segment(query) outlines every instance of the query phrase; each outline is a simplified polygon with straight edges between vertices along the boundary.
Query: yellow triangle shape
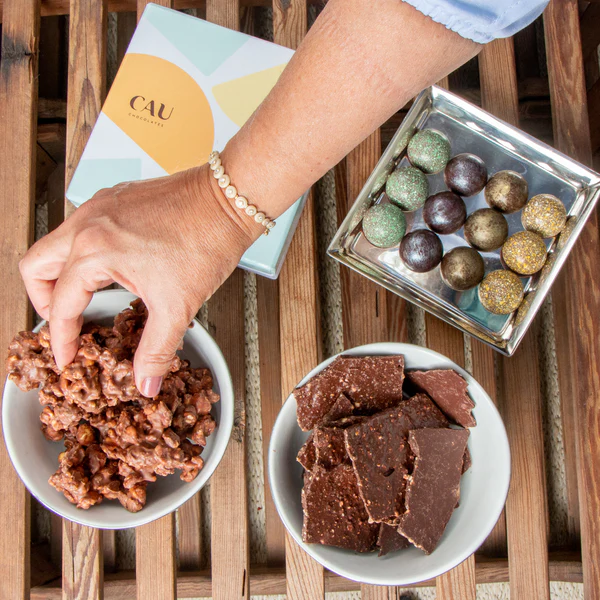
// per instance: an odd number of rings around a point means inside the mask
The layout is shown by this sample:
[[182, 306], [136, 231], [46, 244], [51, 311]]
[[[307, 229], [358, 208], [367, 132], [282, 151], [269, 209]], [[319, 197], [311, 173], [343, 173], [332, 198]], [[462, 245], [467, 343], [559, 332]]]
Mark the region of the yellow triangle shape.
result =
[[239, 78], [216, 85], [212, 89], [213, 94], [220, 107], [233, 122], [240, 127], [244, 124], [272, 89], [287, 64], [283, 64]]

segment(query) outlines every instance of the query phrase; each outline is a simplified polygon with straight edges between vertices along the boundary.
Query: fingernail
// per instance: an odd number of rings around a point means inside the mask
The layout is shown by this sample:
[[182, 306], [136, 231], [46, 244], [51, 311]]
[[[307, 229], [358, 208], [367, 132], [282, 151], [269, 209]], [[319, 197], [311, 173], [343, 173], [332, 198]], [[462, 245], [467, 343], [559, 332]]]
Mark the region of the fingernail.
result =
[[161, 387], [163, 378], [160, 376], [154, 376], [145, 378], [142, 383], [141, 390], [142, 394], [147, 397], [152, 398], [158, 395]]

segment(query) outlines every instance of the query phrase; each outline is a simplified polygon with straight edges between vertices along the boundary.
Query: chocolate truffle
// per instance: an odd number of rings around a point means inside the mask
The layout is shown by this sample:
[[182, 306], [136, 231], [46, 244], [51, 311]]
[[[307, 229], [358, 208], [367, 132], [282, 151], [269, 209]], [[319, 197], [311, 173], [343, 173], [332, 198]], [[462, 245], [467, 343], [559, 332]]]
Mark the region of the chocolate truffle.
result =
[[508, 235], [508, 224], [504, 216], [494, 209], [484, 208], [473, 212], [467, 219], [464, 226], [464, 238], [471, 246], [482, 251], [492, 251], [502, 246]]
[[479, 287], [479, 298], [482, 305], [485, 309], [492, 313], [502, 315], [511, 313], [518, 308], [523, 299], [523, 285], [520, 279], [515, 273], [505, 270], [497, 270], [489, 273], [481, 283]]
[[497, 209], [504, 213], [512, 213], [518, 211], [526, 204], [528, 196], [528, 185], [525, 179], [519, 174], [513, 171], [506, 170], [499, 172], [492, 176], [485, 187], [485, 198], [489, 206]]
[[502, 258], [507, 267], [519, 274], [527, 276], [532, 275], [542, 269], [546, 261], [547, 251], [544, 241], [538, 234], [528, 231], [521, 231], [511, 236], [505, 243], [502, 248]]
[[487, 169], [482, 159], [472, 154], [464, 153], [456, 156], [451, 159], [446, 166], [444, 174], [445, 181], [450, 190], [462, 196], [468, 197], [477, 194], [485, 187], [487, 180]]
[[378, 247], [386, 248], [398, 244], [403, 237], [406, 230], [406, 223], [404, 215], [400, 209], [395, 206], [388, 204], [380, 204], [372, 207], [366, 212], [363, 218], [362, 226], [365, 236], [370, 243]]
[[530, 199], [524, 208], [522, 214], [522, 221], [523, 227], [527, 230], [538, 234], [544, 238], [552, 238], [559, 234], [564, 228], [566, 224], [566, 210], [562, 202], [555, 196], [548, 194], [539, 194]]
[[438, 236], [430, 230], [424, 229], [420, 229], [407, 234], [402, 240], [399, 251], [400, 256], [406, 267], [413, 271], [421, 273], [429, 271], [436, 267], [440, 263], [443, 253], [443, 246]]
[[418, 132], [412, 137], [408, 145], [407, 154], [411, 164], [428, 174], [436, 173], [444, 169], [450, 158], [451, 150], [450, 143], [444, 134], [431, 129], [426, 129]]
[[391, 201], [405, 211], [413, 211], [421, 207], [424, 203], [429, 192], [428, 180], [424, 173], [415, 167], [407, 166], [409, 167], [403, 167], [391, 173], [386, 182], [386, 193]]
[[423, 210], [423, 219], [430, 229], [439, 234], [449, 234], [455, 232], [464, 224], [467, 213], [464, 201], [457, 195], [452, 192], [446, 191], [435, 194], [429, 197], [425, 203]]
[[480, 283], [484, 277], [485, 269], [484, 262], [480, 254], [472, 248], [464, 247], [458, 247], [445, 254], [441, 262], [441, 276], [445, 284], [457, 291], [464, 291], [474, 287]]

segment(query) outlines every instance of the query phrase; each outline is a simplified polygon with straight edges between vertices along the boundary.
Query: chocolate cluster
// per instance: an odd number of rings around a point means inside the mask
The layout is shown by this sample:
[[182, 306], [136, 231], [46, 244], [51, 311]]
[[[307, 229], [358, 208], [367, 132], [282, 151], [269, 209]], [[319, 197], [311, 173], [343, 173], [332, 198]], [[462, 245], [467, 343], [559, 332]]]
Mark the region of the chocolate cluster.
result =
[[129, 511], [136, 512], [142, 509], [146, 501], [146, 485], [179, 469], [181, 480], [192, 481], [203, 467], [202, 451], [208, 436], [215, 430], [215, 422], [210, 413], [219, 396], [212, 391], [213, 379], [209, 369], [191, 367], [188, 361], [174, 358], [159, 395], [153, 398], [144, 398], [136, 388], [132, 363], [147, 317], [147, 310], [140, 299], [115, 317], [113, 328], [89, 323], [84, 326], [77, 355], [71, 364], [59, 371], [52, 354], [48, 326], [43, 326], [39, 333], [21, 332], [10, 343], [7, 363], [8, 378], [25, 392], [39, 387], [39, 399], [44, 408], [41, 413], [42, 431], [49, 441], [64, 441], [65, 451], [59, 454], [59, 468], [48, 481], [78, 508], [87, 509], [105, 499], [116, 499]]

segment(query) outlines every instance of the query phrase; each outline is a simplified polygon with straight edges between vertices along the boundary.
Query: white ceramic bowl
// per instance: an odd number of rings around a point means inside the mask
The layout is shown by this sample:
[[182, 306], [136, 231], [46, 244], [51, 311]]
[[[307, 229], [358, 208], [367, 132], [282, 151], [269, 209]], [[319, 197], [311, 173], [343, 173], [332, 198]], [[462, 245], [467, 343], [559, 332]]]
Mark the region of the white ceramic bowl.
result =
[[[188, 329], [184, 339], [184, 348], [179, 354], [190, 361], [193, 367], [207, 366], [213, 373], [215, 390], [222, 398], [213, 406], [212, 413], [218, 426], [209, 438], [202, 454], [206, 464], [197, 477], [189, 484], [180, 480], [178, 471], [168, 477], [159, 477], [147, 486], [147, 502], [144, 508], [136, 513], [129, 512], [116, 501], [105, 501], [87, 510], [78, 509], [48, 483], [48, 479], [57, 469], [57, 457], [64, 448], [63, 442], [53, 442], [46, 440], [40, 429], [39, 416], [42, 408], [38, 400], [38, 391], [21, 392], [13, 382], [6, 381], [2, 405], [2, 426], [7, 449], [14, 467], [31, 494], [52, 511], [67, 519], [89, 526], [106, 529], [117, 529], [135, 527], [155, 520], [175, 510], [203, 487], [218, 465], [226, 449], [232, 431], [234, 399], [231, 377], [225, 360], [217, 344], [200, 324], [194, 320], [192, 328]], [[110, 324], [114, 316], [129, 305], [135, 296], [124, 290], [109, 290], [96, 293], [84, 314], [85, 320]]]
[[[410, 585], [436, 577], [459, 564], [476, 551], [489, 534], [497, 521], [505, 503], [510, 481], [510, 451], [504, 426], [498, 411], [485, 391], [468, 373], [444, 356], [422, 347], [400, 343], [378, 343], [359, 347], [346, 351], [345, 355], [404, 355], [406, 370], [453, 369], [467, 379], [469, 392], [476, 405], [473, 412], [478, 424], [472, 429], [468, 444], [472, 456], [473, 466], [462, 476], [460, 506], [454, 512], [441, 540], [434, 552], [428, 556], [415, 547], [391, 553], [379, 559], [376, 552], [361, 554], [329, 546], [304, 543], [301, 538], [303, 515], [301, 503], [302, 467], [296, 462], [296, 455], [308, 436], [308, 432], [301, 431], [296, 421], [296, 401], [291, 394], [278, 415], [271, 437], [268, 468], [270, 485], [275, 505], [285, 526], [299, 545], [316, 560], [330, 570], [351, 580], [378, 585]], [[332, 362], [333, 357], [322, 363], [307, 375], [298, 385], [302, 385]]]

